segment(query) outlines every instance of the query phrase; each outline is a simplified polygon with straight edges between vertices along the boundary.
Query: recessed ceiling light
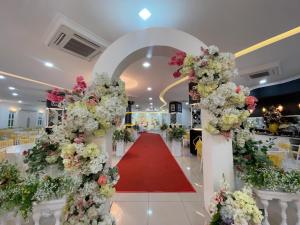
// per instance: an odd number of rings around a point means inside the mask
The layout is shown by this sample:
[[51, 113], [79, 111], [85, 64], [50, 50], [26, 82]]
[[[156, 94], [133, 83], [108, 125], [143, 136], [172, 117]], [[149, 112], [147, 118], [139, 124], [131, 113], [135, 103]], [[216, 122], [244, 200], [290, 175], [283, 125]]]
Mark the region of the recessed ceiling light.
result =
[[138, 15], [144, 20], [145, 20], [145, 21], [151, 17], [151, 12], [146, 8], [145, 8], [141, 10]]
[[148, 68], [152, 65], [148, 62], [144, 62], [143, 65], [144, 68]]
[[21, 99], [20, 101], [19, 99], [18, 103], [22, 103]]
[[15, 90], [16, 88], [11, 86], [7, 88], [10, 90]]
[[147, 90], [150, 91], [153, 89], [151, 87], [147, 87]]
[[189, 102], [184, 103], [187, 105], [189, 105]]
[[45, 62], [44, 64], [45, 66], [50, 68], [54, 67], [54, 64], [50, 62]]
[[150, 102], [152, 99], [152, 97], [149, 97]]
[[0, 74], [0, 79], [5, 79], [5, 76], [1, 75]]
[[152, 101], [151, 103], [150, 101], [150, 105], [153, 105]]
[[259, 81], [260, 84], [264, 84], [268, 81], [265, 79], [263, 79]]
[[14, 93], [16, 92], [12, 93], [13, 96], [18, 96], [18, 93]]
[[140, 106], [137, 104], [136, 107], [137, 108]]

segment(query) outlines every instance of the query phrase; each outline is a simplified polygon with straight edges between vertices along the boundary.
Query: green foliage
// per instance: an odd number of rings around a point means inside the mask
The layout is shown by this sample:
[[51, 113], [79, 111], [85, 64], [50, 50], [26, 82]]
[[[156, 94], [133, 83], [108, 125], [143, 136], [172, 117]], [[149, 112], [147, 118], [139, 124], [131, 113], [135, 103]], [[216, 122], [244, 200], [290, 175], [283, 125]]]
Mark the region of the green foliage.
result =
[[221, 214], [220, 216], [220, 212], [218, 209], [218, 212], [213, 215], [210, 222], [210, 225], [220, 225], [222, 223]]
[[25, 157], [24, 161], [28, 166], [29, 167], [28, 172], [32, 173], [39, 172], [44, 170], [50, 165], [56, 164], [60, 170], [63, 170], [64, 168], [60, 154], [59, 143], [50, 143], [50, 140], [46, 136], [43, 138], [38, 139], [34, 147], [27, 152], [24, 153]]
[[164, 123], [165, 124], [161, 124], [163, 125], [159, 128], [163, 131], [164, 131], [168, 129], [168, 125]]
[[245, 182], [258, 189], [265, 190], [285, 192], [296, 193], [300, 193], [300, 171], [285, 171], [279, 168], [272, 166], [266, 167], [252, 167], [248, 168], [242, 176], [242, 178]]
[[171, 140], [175, 139], [173, 140], [181, 141], [183, 137], [186, 133], [185, 129], [181, 127], [171, 127], [173, 128], [169, 129], [169, 137]]
[[4, 162], [0, 164], [0, 214], [5, 212], [14, 210], [15, 209], [19, 211], [24, 218], [27, 218], [29, 213], [32, 211], [33, 203], [42, 201], [55, 199], [60, 198], [67, 194], [71, 192], [73, 187], [73, 183], [71, 179], [63, 176], [54, 178], [47, 176], [40, 178], [33, 175], [26, 177], [22, 177], [16, 166], [8, 163]]
[[266, 154], [268, 150], [272, 148], [273, 144], [271, 140], [265, 144], [261, 141], [256, 141], [252, 139], [247, 140], [242, 148], [234, 138], [233, 140], [233, 150], [234, 162], [235, 166], [238, 171], [243, 171], [247, 169], [249, 167], [261, 167], [271, 165], [272, 163], [268, 158]]
[[113, 140], [116, 141], [132, 142], [133, 140], [131, 133], [126, 128], [124, 129], [118, 129], [114, 131], [113, 136]]

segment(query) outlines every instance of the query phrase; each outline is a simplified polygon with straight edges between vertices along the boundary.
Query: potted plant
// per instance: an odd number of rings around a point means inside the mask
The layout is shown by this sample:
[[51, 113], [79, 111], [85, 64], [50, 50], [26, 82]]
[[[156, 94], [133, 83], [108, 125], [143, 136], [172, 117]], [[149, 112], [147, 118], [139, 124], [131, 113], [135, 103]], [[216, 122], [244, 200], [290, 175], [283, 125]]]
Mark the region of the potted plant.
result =
[[130, 132], [126, 128], [124, 129], [116, 129], [113, 134], [113, 141], [115, 142], [116, 146], [116, 156], [123, 156], [125, 151], [125, 144], [132, 141], [132, 138]]
[[281, 121], [282, 116], [280, 110], [274, 106], [272, 106], [263, 114], [264, 119], [269, 131], [273, 134], [277, 134], [278, 133], [278, 129]]
[[161, 127], [160, 128], [162, 133], [162, 137], [166, 140], [167, 132], [166, 132], [168, 128], [168, 125], [164, 123], [164, 125], [163, 123]]
[[175, 126], [169, 129], [169, 134], [168, 134], [172, 143], [171, 145], [172, 153], [175, 156], [181, 156], [181, 144], [183, 137], [186, 133], [185, 129], [181, 127], [177, 127]]

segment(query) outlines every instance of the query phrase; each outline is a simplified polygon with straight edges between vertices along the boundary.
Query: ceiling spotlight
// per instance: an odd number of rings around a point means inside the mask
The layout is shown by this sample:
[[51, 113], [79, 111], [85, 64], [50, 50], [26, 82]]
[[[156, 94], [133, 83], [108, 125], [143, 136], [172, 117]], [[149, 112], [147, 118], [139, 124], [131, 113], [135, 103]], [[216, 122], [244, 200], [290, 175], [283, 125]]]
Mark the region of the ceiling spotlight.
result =
[[149, 97], [150, 102], [152, 99], [152, 97]]
[[262, 112], [266, 112], [267, 110], [264, 106], [262, 109]]
[[276, 108], [281, 112], [283, 111], [283, 107], [284, 106], [280, 105]]
[[136, 107], [137, 108], [140, 106], [137, 104]]
[[151, 12], [146, 8], [145, 8], [141, 10], [138, 14], [142, 19], [146, 21], [148, 19], [151, 17]]
[[148, 68], [152, 65], [148, 62], [145, 62], [142, 64], [144, 68]]
[[153, 105], [152, 101], [151, 103], [150, 101], [150, 105]]
[[0, 79], [5, 79], [5, 76], [1, 75], [0, 74]]
[[10, 90], [15, 90], [16, 88], [11, 86], [7, 88]]
[[153, 89], [151, 87], [147, 87], [147, 90], [150, 91]]
[[50, 68], [54, 67], [54, 64], [50, 62], [45, 62], [44, 64], [45, 66]]
[[187, 105], [189, 105], [189, 102], [184, 103]]
[[260, 84], [264, 84], [268, 81], [265, 79], [263, 79], [259, 81]]
[[13, 96], [18, 96], [18, 93], [14, 93], [16, 92], [12, 93]]
[[18, 103], [22, 103], [21, 99], [20, 101], [19, 99]]

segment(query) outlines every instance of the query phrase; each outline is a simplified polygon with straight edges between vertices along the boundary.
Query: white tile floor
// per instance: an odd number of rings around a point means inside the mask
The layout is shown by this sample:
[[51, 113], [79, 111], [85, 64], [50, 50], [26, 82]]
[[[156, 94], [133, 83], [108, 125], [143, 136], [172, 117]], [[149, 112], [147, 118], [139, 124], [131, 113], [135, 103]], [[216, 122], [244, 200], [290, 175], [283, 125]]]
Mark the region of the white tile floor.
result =
[[[178, 163], [196, 190], [196, 193], [116, 193], [113, 198], [113, 204], [111, 210], [111, 212], [115, 217], [117, 221], [117, 225], [203, 225], [208, 223], [208, 217], [204, 209], [202, 183], [202, 178], [200, 175], [200, 160], [198, 160], [196, 156], [192, 156], [187, 148], [183, 148], [183, 157], [175, 157]], [[115, 157], [113, 159], [113, 163], [115, 166], [120, 159]]]

